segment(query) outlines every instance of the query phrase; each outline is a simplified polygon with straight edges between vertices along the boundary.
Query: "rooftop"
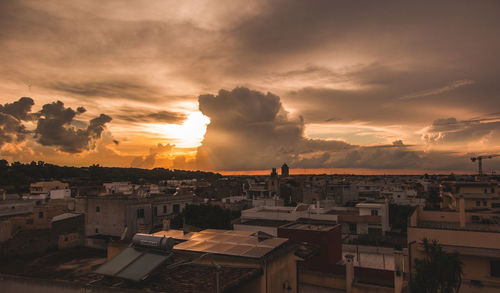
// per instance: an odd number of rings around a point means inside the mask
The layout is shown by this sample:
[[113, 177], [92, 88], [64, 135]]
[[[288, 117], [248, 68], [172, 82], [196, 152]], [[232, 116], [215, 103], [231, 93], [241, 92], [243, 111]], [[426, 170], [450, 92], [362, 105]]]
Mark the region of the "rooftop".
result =
[[84, 215], [83, 214], [77, 213], [65, 213], [61, 214], [52, 218], [52, 222], [60, 221], [63, 220], [80, 216]]
[[246, 221], [237, 223], [237, 224], [244, 225], [256, 226], [271, 227], [279, 227], [286, 224], [290, 223], [290, 221], [281, 220], [277, 220], [257, 219], [253, 219]]
[[[52, 285], [59, 283], [63, 286], [73, 285], [90, 289], [95, 288], [111, 287], [128, 292], [215, 292], [216, 284], [216, 266], [208, 265], [188, 264], [171, 267], [172, 262], [180, 261], [175, 256], [162, 265], [143, 282], [135, 282], [109, 277], [94, 273], [95, 269], [101, 266], [106, 260], [106, 252], [99, 250], [87, 248], [79, 248], [56, 251], [40, 255], [22, 256], [8, 259], [0, 263], [0, 273], [5, 275], [18, 276], [12, 278], [21, 281], [32, 279], [45, 280]], [[259, 268], [246, 267], [221, 266], [219, 270], [221, 291], [228, 291], [236, 288], [240, 285], [261, 275], [263, 271]]]
[[462, 230], [466, 231], [489, 232], [493, 232], [500, 233], [500, 224], [494, 224], [472, 223], [466, 223], [465, 228], [461, 228], [459, 222], [452, 222], [430, 221], [419, 221], [417, 227], [420, 228], [441, 229], [450, 230]]
[[330, 231], [334, 229], [338, 226], [340, 226], [338, 224], [328, 223], [321, 223], [317, 221], [298, 221], [283, 226], [279, 228], [286, 229], [302, 230], [317, 231]]
[[249, 258], [260, 259], [273, 251], [288, 241], [286, 238], [274, 238], [262, 239], [256, 232], [250, 231], [218, 230], [212, 229], [208, 229], [203, 231], [190, 233], [188, 240], [173, 247], [175, 251], [185, 251], [203, 253], [209, 253], [226, 255]]

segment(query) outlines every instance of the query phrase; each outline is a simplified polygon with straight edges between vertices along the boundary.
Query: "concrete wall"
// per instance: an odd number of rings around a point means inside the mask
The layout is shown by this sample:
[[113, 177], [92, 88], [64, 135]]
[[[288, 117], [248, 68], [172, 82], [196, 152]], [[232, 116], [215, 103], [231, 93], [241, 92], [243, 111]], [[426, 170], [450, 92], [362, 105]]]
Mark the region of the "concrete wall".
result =
[[4, 221], [0, 222], [0, 243], [5, 241], [9, 239], [12, 235], [13, 231], [12, 222], [8, 221]]
[[277, 237], [278, 235], [278, 228], [276, 227], [256, 226], [247, 225], [239, 224], [233, 224], [234, 230], [247, 231], [252, 231], [254, 232], [261, 231], [274, 236]]
[[412, 227], [408, 227], [408, 243], [415, 241], [419, 242], [424, 238], [433, 239], [438, 240], [440, 244], [444, 245], [461, 246], [492, 249], [499, 249], [500, 237], [500, 233], [457, 230], [436, 229], [432, 229]]
[[16, 215], [32, 213], [33, 211], [33, 207], [35, 203], [35, 201], [23, 201], [20, 200], [16, 201], [0, 201], [0, 217]]
[[[267, 280], [267, 289], [260, 292], [288, 292], [293, 293], [297, 292], [298, 287], [297, 272], [297, 268], [296, 261], [300, 259], [294, 255], [293, 251], [289, 251], [289, 252], [281, 254], [282, 252], [277, 253], [282, 255], [271, 256], [271, 258], [267, 260], [267, 268], [264, 269], [264, 275]], [[285, 283], [288, 285], [287, 288], [283, 288]]]
[[346, 282], [345, 275], [339, 275], [324, 273], [315, 271], [299, 270], [299, 288], [301, 293], [332, 292], [336, 292], [332, 290], [338, 290], [342, 292], [346, 287]]
[[126, 222], [125, 201], [117, 200], [106, 200], [95, 198], [88, 198], [86, 208], [87, 212], [86, 216], [85, 233], [87, 236], [99, 234], [115, 236], [120, 237], [125, 228]]
[[[51, 228], [31, 230], [19, 231], [8, 240], [2, 243], [0, 247], [2, 254], [11, 255], [27, 254], [44, 252], [50, 249], [73, 247], [83, 244], [82, 238], [83, 232], [83, 215], [59, 221], [53, 223]], [[75, 234], [79, 234], [81, 236], [76, 236]], [[62, 239], [59, 238], [63, 235]]]
[[[186, 196], [140, 199], [115, 196], [110, 196], [79, 198], [77, 199], [76, 210], [86, 213], [86, 225], [85, 232], [87, 236], [95, 235], [99, 234], [112, 236], [121, 237], [126, 228], [126, 237], [130, 237], [139, 232], [144, 232], [149, 233], [156, 223], [162, 225], [162, 217], [172, 214], [174, 205], [179, 205], [179, 212], [181, 212], [188, 203], [192, 203], [192, 196]], [[137, 216], [140, 209], [144, 209], [144, 217], [140, 218]], [[154, 209], [156, 206], [157, 215], [154, 217]], [[163, 212], [163, 206], [166, 206], [166, 212]], [[148, 231], [141, 231], [145, 229]]]

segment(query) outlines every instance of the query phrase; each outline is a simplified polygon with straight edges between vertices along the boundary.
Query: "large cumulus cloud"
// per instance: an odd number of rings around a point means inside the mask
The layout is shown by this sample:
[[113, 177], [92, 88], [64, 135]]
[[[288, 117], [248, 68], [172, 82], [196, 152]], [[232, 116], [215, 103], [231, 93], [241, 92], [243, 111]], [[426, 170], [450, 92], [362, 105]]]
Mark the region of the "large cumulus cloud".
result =
[[77, 115], [84, 113], [86, 110], [80, 106], [76, 111], [69, 107], [67, 109], [61, 101], [57, 101], [43, 106], [37, 123], [37, 127], [35, 131], [37, 140], [41, 144], [45, 146], [54, 146], [62, 151], [70, 153], [76, 153], [94, 148], [93, 142], [100, 137], [106, 124], [112, 120], [110, 116], [103, 114], [90, 120], [88, 126], [83, 129], [74, 127], [72, 123]]
[[295, 153], [297, 148], [302, 143], [303, 127], [303, 122], [300, 118], [295, 120], [290, 120], [282, 106], [279, 97], [270, 93], [263, 93], [245, 88], [236, 88], [232, 91], [220, 90], [218, 95], [200, 95], [199, 100], [199, 108], [202, 113], [210, 118], [211, 122], [208, 126], [202, 145], [198, 151], [199, 157], [205, 154], [216, 169], [250, 169], [260, 167], [265, 163], [275, 164]]
[[31, 98], [23, 97], [18, 100], [12, 103], [7, 103], [3, 105], [0, 105], [0, 147], [4, 144], [24, 140], [25, 136], [27, 132], [25, 126], [21, 123], [24, 121], [28, 121], [33, 119], [34, 115], [30, 113], [34, 102]]
[[[200, 95], [199, 100], [200, 111], [211, 119], [201, 146], [198, 150], [198, 162], [206, 168], [214, 168], [218, 170], [235, 170], [266, 169], [286, 162], [296, 168], [357, 168], [390, 169], [463, 170], [472, 168], [468, 159], [472, 154], [459, 154], [442, 151], [425, 151], [414, 145], [407, 145], [401, 140], [395, 140], [392, 144], [371, 146], [363, 146], [350, 144], [341, 140], [309, 139], [304, 134], [304, 122], [301, 117], [291, 118], [282, 105], [279, 97], [271, 93], [265, 93], [242, 87], [230, 91], [220, 90], [217, 95]], [[434, 131], [442, 123], [438, 121], [434, 123]]]
[[[16, 148], [18, 144], [29, 137], [41, 145], [53, 147], [58, 150], [69, 153], [79, 153], [86, 150], [92, 150], [95, 146], [95, 142], [101, 137], [106, 125], [113, 119], [106, 114], [102, 114], [86, 122], [75, 118], [87, 111], [84, 107], [79, 107], [74, 110], [69, 107], [65, 107], [63, 102], [59, 101], [43, 105], [41, 110], [37, 112], [32, 112], [32, 107], [34, 104], [34, 100], [27, 97], [22, 97], [17, 101], [0, 105], [0, 148], [6, 144], [11, 144]], [[34, 122], [37, 128], [29, 129], [26, 125], [27, 122]]]

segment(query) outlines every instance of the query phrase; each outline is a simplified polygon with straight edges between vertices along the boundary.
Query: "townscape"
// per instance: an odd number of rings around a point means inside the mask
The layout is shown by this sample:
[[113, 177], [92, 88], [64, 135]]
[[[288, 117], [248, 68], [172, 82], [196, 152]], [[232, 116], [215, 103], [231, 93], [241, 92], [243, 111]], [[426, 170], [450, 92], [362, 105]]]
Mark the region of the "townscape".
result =
[[500, 0], [375, 1], [371, 0], [147, 0], [0, 0], [0, 293], [230, 293], [500, 293]]
[[[438, 242], [445, 251], [458, 251], [462, 265], [461, 288], [486, 292], [495, 292], [497, 284], [494, 280], [500, 273], [500, 262], [492, 259], [500, 239], [499, 221], [500, 203], [498, 177], [493, 175], [341, 175], [293, 175], [293, 170], [284, 162], [279, 171], [275, 168], [267, 175], [226, 176], [210, 173], [183, 172], [155, 182], [103, 182], [99, 179], [87, 179], [66, 177], [30, 183], [27, 192], [11, 193], [13, 186], [3, 186], [0, 204], [0, 247], [4, 260], [0, 266], [1, 285], [23, 291], [44, 289], [53, 292], [67, 292], [81, 288], [95, 292], [107, 292], [112, 289], [143, 290], [167, 292], [333, 292], [340, 289], [349, 292], [404, 292], [414, 280], [418, 259], [424, 259], [423, 238]], [[7, 177], [13, 166], [3, 165], [2, 173]], [[31, 163], [32, 168], [48, 168], [42, 164]]]

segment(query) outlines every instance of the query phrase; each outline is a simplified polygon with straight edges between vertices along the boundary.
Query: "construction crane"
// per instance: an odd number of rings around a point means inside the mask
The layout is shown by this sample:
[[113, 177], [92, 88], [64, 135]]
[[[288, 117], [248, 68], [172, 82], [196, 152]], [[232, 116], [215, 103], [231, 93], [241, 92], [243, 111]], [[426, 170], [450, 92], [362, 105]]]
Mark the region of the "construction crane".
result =
[[482, 160], [485, 159], [489, 159], [500, 156], [500, 154], [494, 154], [492, 155], [485, 155], [476, 157], [472, 157], [471, 160], [473, 162], [478, 161], [478, 172], [479, 176], [481, 176], [483, 175], [482, 164]]

